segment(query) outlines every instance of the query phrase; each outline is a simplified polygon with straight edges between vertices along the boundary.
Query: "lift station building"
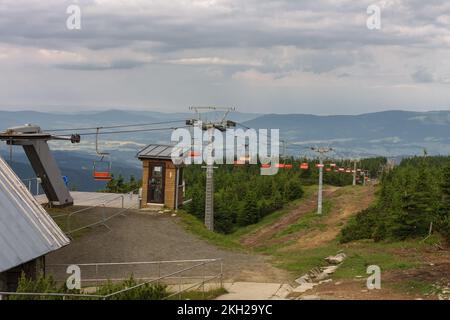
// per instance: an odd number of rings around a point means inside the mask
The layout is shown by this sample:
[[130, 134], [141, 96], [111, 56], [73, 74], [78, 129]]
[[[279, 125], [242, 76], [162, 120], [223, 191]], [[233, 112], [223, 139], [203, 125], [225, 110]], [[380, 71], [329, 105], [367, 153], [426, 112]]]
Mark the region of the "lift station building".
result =
[[143, 162], [142, 193], [141, 208], [152, 208], [159, 206], [174, 210], [178, 208], [183, 202], [184, 192], [183, 165], [177, 165], [173, 162], [171, 157], [174, 146], [169, 145], [151, 144], [139, 152], [137, 158]]

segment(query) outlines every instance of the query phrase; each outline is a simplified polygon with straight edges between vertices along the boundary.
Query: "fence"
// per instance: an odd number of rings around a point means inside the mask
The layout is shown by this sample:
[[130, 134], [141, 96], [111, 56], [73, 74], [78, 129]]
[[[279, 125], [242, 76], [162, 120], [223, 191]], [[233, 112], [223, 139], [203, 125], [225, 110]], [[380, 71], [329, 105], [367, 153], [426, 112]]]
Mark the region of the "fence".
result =
[[[164, 284], [168, 286], [169, 294], [162, 299], [169, 299], [175, 297], [181, 298], [183, 293], [200, 287], [204, 296], [206, 291], [205, 285], [217, 281], [217, 288], [223, 288], [223, 263], [221, 259], [200, 259], [198, 260], [156, 261], [144, 262], [104, 263], [98, 263], [76, 264], [81, 268], [94, 268], [96, 277], [94, 278], [81, 279], [82, 287], [89, 288], [89, 285], [82, 285], [94, 282], [98, 288], [102, 282], [111, 281], [123, 281], [129, 279], [129, 277], [111, 279], [98, 277], [100, 268], [107, 267], [140, 266], [154, 266], [155, 270], [148, 270], [147, 277], [135, 278], [137, 280], [143, 280], [142, 282], [134, 286], [117, 291], [106, 295], [88, 294], [42, 293], [28, 293], [0, 292], [0, 296], [19, 296], [59, 297], [63, 299], [70, 298], [77, 298], [100, 299], [107, 300], [119, 295], [149, 284]], [[70, 264], [56, 264], [47, 266], [48, 267], [67, 268]], [[162, 269], [166, 266], [180, 266], [185, 264], [189, 265], [176, 269], [172, 268]], [[158, 275], [153, 276], [150, 274], [156, 270]], [[211, 267], [218, 267], [218, 271]], [[56, 281], [65, 281], [63, 278]], [[200, 274], [196, 273], [200, 269]]]
[[[56, 220], [63, 228], [66, 234], [69, 235], [87, 228], [91, 228], [100, 225], [102, 225], [109, 229], [107, 222], [117, 216], [122, 215], [127, 211], [131, 209], [139, 209], [139, 198], [137, 203], [125, 206], [126, 197], [130, 197], [130, 202], [135, 192], [131, 192], [127, 194], [121, 194], [114, 198], [108, 199], [101, 203], [64, 214], [52, 215], [52, 218]], [[120, 201], [120, 205], [118, 208], [114, 207], [108, 207], [108, 204]], [[101, 198], [101, 193], [99, 193], [99, 197]]]
[[40, 195], [41, 193], [41, 187], [40, 189], [41, 179], [36, 177], [34, 178], [22, 179], [22, 181], [27, 187], [29, 192], [34, 195]]

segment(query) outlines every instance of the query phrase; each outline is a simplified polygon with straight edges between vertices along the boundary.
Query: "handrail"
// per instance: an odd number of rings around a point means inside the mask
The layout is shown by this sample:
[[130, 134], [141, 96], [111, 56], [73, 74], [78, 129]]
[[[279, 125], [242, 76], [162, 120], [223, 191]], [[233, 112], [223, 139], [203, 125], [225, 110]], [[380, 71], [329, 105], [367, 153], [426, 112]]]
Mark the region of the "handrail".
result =
[[[166, 299], [176, 295], [187, 291], [188, 290], [206, 283], [216, 279], [220, 279], [222, 285], [223, 273], [223, 267], [222, 259], [208, 259], [186, 260], [164, 261], [135, 262], [113, 263], [96, 263], [78, 264], [78, 266], [88, 266], [111, 265], [143, 264], [179, 263], [194, 262], [201, 262], [194, 265], [168, 274], [148, 281], [143, 282], [134, 286], [122, 289], [106, 295], [85, 294], [55, 293], [29, 293], [7, 292], [0, 292], [0, 299], [2, 295], [10, 296], [13, 295], [50, 297], [54, 296], [59, 297], [73, 297], [96, 298], [105, 300], [122, 293], [130, 291], [148, 284], [158, 282], [164, 279], [172, 279], [174, 276], [187, 271], [192, 270], [198, 267], [205, 266], [214, 262], [220, 262], [220, 273], [210, 276], [202, 275], [203, 280], [194, 284], [189, 287], [171, 294], [162, 299]], [[48, 266], [66, 266], [70, 264], [54, 264]]]
[[[156, 261], [132, 262], [102, 263], [95, 263], [75, 264], [78, 266], [101, 266], [122, 265], [131, 265], [150, 264], [177, 263], [202, 262], [206, 262], [210, 263], [219, 261], [223, 261], [220, 257], [215, 259], [204, 259], [182, 260], [172, 260], [164, 261], [166, 260]], [[48, 266], [69, 266], [74, 264], [48, 264]]]

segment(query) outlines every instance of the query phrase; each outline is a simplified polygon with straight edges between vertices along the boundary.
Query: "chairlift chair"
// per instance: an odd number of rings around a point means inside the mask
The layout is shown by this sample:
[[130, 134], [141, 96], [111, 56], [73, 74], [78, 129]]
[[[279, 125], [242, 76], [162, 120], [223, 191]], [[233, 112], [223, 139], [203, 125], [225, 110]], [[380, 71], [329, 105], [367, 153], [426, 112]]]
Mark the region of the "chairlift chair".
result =
[[306, 162], [304, 162], [300, 164], [300, 169], [304, 170], [308, 170], [309, 168], [309, 164]]
[[289, 160], [284, 159], [284, 169], [292, 169], [293, 167], [292, 160], [290, 157]]
[[[100, 159], [93, 162], [93, 176], [94, 180], [99, 181], [108, 181], [112, 180], [112, 175], [111, 171], [112, 167], [112, 162], [109, 153], [99, 151], [98, 144], [98, 140], [100, 128], [97, 128], [96, 137], [96, 152]], [[107, 158], [108, 160], [104, 159]]]

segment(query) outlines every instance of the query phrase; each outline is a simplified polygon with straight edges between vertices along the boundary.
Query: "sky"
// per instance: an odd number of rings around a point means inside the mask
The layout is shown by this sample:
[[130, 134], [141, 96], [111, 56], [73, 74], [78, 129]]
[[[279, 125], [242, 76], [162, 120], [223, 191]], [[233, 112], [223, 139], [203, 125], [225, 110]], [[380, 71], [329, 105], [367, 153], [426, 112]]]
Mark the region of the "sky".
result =
[[[0, 0], [0, 109], [70, 112], [113, 108], [173, 112], [188, 112], [188, 106], [207, 106], [234, 107], [240, 112], [271, 113], [356, 114], [392, 109], [419, 111], [450, 109], [450, 2], [446, 0], [217, 0], [62, 0]], [[367, 20], [375, 18], [373, 12], [367, 12], [368, 7], [374, 5], [380, 9], [380, 29], [367, 28]], [[80, 10], [80, 29], [66, 27], [73, 17], [67, 8], [76, 4]]]

